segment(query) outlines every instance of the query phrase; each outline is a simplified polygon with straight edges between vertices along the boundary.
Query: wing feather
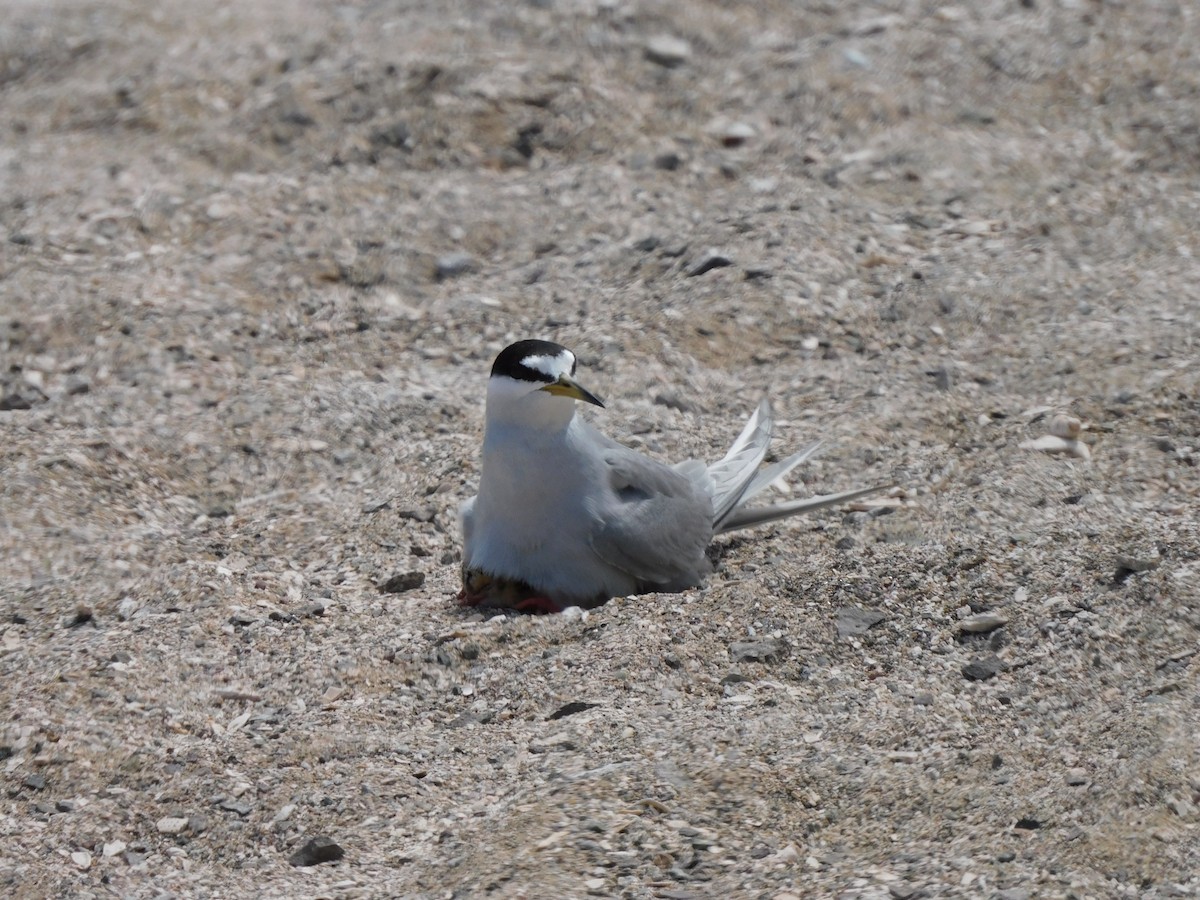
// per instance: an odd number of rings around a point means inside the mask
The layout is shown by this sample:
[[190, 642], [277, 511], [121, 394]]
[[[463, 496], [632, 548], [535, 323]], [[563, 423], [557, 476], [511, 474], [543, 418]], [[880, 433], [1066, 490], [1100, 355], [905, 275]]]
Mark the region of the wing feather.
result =
[[706, 493], [684, 474], [619, 445], [611, 445], [602, 453], [611, 491], [598, 513], [591, 537], [592, 548], [602, 559], [646, 584], [648, 588], [677, 589], [698, 582], [710, 570], [704, 552], [712, 536], [712, 503]]
[[764, 398], [761, 402], [728, 452], [721, 460], [707, 468], [714, 485], [713, 498], [714, 522], [718, 527], [738, 505], [753, 477], [766, 455], [773, 428], [773, 417], [768, 400]]

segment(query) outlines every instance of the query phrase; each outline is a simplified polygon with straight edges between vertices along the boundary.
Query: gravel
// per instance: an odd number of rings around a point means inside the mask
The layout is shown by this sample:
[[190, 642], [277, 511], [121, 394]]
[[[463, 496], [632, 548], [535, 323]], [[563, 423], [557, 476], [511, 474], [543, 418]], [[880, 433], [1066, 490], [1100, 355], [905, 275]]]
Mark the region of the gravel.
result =
[[[256, 0], [229, 5], [52, 0], [8, 5], [0, 42], [0, 698], [0, 881], [16, 896], [651, 897], [1172, 897], [1198, 894], [1200, 612], [1198, 278], [1200, 41], [1189, 5], [984, 2], [960, 5], [591, 3], [379, 4]], [[796, 496], [895, 483], [884, 504], [829, 511], [717, 540], [709, 583], [683, 594], [627, 598], [557, 616], [506, 616], [459, 610], [457, 506], [477, 485], [482, 385], [499, 348], [536, 335], [577, 349], [580, 379], [608, 403], [583, 414], [641, 450], [671, 460], [722, 453], [764, 391], [776, 405], [778, 455], [820, 439], [823, 450], [792, 479]], [[841, 636], [839, 611], [883, 616]], [[315, 842], [328, 861], [290, 864]]]

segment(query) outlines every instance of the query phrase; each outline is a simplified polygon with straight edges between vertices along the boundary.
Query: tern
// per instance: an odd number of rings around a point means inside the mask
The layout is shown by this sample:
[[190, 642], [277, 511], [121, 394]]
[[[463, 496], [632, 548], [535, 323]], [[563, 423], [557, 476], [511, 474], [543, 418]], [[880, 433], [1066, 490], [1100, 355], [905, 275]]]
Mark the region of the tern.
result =
[[479, 491], [459, 510], [464, 547], [460, 605], [553, 613], [574, 606], [593, 608], [614, 597], [653, 592], [678, 592], [701, 584], [713, 570], [706, 553], [713, 536], [840, 504], [886, 489], [886, 484], [757, 507], [746, 506], [753, 497], [809, 458], [818, 449], [819, 441], [761, 470], [771, 437], [774, 417], [764, 398], [724, 457], [710, 466], [693, 459], [669, 466], [614, 441], [575, 414], [579, 402], [605, 407], [599, 398], [575, 380], [577, 358], [567, 347], [546, 340], [523, 340], [507, 347], [495, 358], [487, 388]]

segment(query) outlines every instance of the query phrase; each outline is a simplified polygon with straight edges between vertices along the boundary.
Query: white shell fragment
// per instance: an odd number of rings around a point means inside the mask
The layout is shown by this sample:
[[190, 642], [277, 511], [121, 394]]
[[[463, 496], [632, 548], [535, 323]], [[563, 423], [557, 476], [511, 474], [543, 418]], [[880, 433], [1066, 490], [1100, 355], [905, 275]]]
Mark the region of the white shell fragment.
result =
[[1058, 413], [1051, 420], [1049, 427], [1050, 434], [1067, 440], [1074, 440], [1078, 438], [1082, 428], [1082, 423], [1078, 418], [1064, 413]]
[[183, 817], [172, 817], [168, 816], [158, 820], [156, 824], [156, 828], [159, 833], [166, 835], [177, 835], [182, 833], [187, 829], [188, 823], [188, 819]]
[[1069, 455], [1085, 461], [1090, 460], [1091, 456], [1088, 446], [1080, 440], [1064, 438], [1051, 434], [1031, 440], [1022, 442], [1018, 447], [1025, 450], [1036, 450], [1052, 454], [1060, 454]]
[[1008, 624], [1008, 618], [996, 611], [986, 611], [966, 617], [959, 624], [959, 628], [962, 632], [971, 633], [986, 633]]
[[688, 61], [692, 53], [691, 45], [685, 40], [669, 35], [659, 35], [648, 40], [644, 48], [645, 57], [650, 61], [666, 68], [675, 68]]

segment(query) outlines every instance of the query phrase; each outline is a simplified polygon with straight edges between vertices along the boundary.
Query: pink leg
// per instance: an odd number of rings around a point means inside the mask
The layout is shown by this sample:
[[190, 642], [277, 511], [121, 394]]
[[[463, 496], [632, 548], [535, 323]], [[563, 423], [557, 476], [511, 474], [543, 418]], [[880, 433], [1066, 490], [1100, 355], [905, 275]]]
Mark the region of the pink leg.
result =
[[561, 605], [548, 597], [540, 596], [534, 596], [525, 599], [514, 605], [512, 608], [522, 612], [541, 613], [555, 613], [563, 611]]

